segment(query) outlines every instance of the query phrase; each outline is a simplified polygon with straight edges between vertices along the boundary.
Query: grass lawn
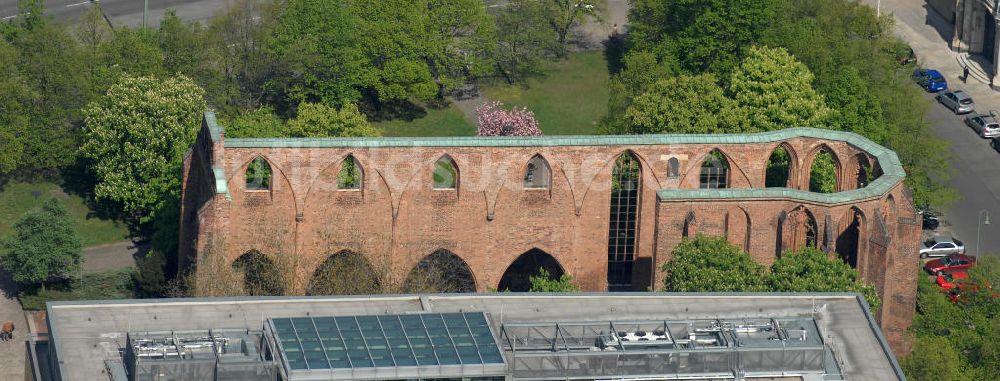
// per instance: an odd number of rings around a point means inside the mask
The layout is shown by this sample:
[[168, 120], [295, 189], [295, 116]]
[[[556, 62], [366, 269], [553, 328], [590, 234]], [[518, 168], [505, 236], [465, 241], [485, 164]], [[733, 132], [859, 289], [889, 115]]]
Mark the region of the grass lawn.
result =
[[606, 61], [602, 51], [590, 51], [571, 54], [566, 60], [552, 63], [544, 76], [530, 79], [526, 87], [518, 86], [508, 86], [499, 82], [492, 85], [484, 85], [483, 90], [490, 99], [503, 102], [506, 107], [523, 106], [534, 112], [542, 130], [547, 135], [586, 135], [595, 134], [600, 120], [606, 113], [608, 97], [608, 86], [609, 76]]
[[0, 196], [0, 237], [5, 237], [12, 233], [12, 227], [20, 218], [23, 213], [42, 204], [46, 200], [53, 197], [59, 198], [67, 209], [76, 226], [85, 247], [121, 241], [127, 237], [128, 231], [124, 224], [116, 221], [104, 220], [95, 217], [89, 216], [90, 212], [83, 199], [77, 196], [64, 194], [58, 185], [50, 182], [30, 183], [20, 183], [12, 182], [3, 186]]
[[449, 105], [449, 107], [441, 109], [426, 109], [426, 116], [408, 121], [400, 119], [373, 123], [373, 125], [383, 131], [383, 136], [474, 136], [476, 130], [474, 126], [465, 119], [463, 113], [454, 105]]

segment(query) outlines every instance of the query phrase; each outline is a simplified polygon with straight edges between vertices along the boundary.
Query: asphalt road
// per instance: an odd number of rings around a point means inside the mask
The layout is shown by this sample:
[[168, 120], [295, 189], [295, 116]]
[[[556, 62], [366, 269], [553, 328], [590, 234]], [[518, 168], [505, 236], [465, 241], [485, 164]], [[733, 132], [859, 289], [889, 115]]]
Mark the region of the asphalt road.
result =
[[[973, 130], [964, 124], [964, 116], [955, 115], [948, 109], [934, 101], [928, 113], [927, 118], [934, 128], [938, 136], [950, 142], [953, 159], [951, 165], [951, 185], [959, 190], [959, 199], [950, 210], [946, 211], [944, 227], [938, 230], [950, 231], [957, 238], [964, 241], [968, 253], [978, 255], [982, 253], [1000, 254], [1000, 154], [989, 146], [989, 140], [980, 138]], [[952, 88], [960, 88], [964, 86], [958, 78], [947, 78]], [[986, 214], [990, 215], [991, 224], [983, 224]], [[934, 94], [925, 94], [927, 98], [933, 102]], [[980, 251], [976, 251], [977, 235], [979, 239]]]
[[[115, 25], [129, 25], [134, 26], [142, 24], [143, 0], [102, 0], [98, 1], [78, 0], [45, 0], [45, 13], [60, 21], [74, 22], [85, 10], [99, 2], [106, 15], [110, 18]], [[213, 16], [217, 11], [226, 7], [231, 1], [219, 0], [148, 0], [148, 18], [149, 25], [157, 25], [167, 9], [174, 9], [182, 19], [193, 21], [207, 20]], [[13, 18], [18, 14], [17, 7], [18, 0], [0, 0], [0, 18], [5, 20]]]

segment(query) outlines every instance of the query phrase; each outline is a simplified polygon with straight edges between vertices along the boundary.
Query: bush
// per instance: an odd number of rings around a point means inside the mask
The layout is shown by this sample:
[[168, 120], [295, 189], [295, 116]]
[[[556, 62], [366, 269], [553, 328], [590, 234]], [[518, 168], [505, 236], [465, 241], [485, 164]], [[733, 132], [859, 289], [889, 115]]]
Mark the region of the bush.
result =
[[85, 274], [80, 281], [66, 281], [50, 284], [43, 288], [39, 286], [30, 286], [22, 289], [19, 298], [24, 310], [44, 310], [48, 301], [76, 300], [102, 300], [134, 298], [135, 272], [131, 267], [90, 274]]

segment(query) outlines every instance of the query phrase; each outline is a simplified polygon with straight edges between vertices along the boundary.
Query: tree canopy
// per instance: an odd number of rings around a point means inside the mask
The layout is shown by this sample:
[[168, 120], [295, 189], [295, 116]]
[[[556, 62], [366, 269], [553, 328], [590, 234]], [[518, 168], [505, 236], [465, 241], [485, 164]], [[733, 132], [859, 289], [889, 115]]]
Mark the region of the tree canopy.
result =
[[671, 259], [662, 266], [662, 270], [665, 274], [664, 290], [674, 292], [732, 292], [765, 291], [767, 287], [765, 276], [766, 269], [741, 249], [731, 244], [723, 237], [699, 235], [693, 239], [685, 239], [671, 252]]
[[648, 87], [645, 92], [633, 99], [624, 115], [632, 133], [737, 133], [746, 130], [745, 117], [734, 101], [728, 98], [721, 87], [717, 85], [714, 76], [710, 74], [680, 75], [658, 80]]
[[70, 220], [64, 207], [56, 199], [49, 199], [40, 207], [27, 212], [14, 225], [14, 234], [3, 241], [0, 259], [4, 268], [12, 274], [14, 280], [19, 283], [32, 284], [43, 283], [50, 280], [71, 278], [78, 272], [82, 263], [82, 242]]
[[84, 142], [81, 148], [82, 154], [94, 163], [92, 167], [98, 180], [94, 190], [97, 197], [121, 203], [126, 211], [135, 219], [141, 222], [149, 221], [170, 196], [178, 198], [180, 190], [180, 168], [183, 155], [194, 141], [206, 106], [201, 89], [185, 76], [166, 78], [124, 76], [121, 81], [111, 87], [104, 96], [84, 108], [85, 119]]

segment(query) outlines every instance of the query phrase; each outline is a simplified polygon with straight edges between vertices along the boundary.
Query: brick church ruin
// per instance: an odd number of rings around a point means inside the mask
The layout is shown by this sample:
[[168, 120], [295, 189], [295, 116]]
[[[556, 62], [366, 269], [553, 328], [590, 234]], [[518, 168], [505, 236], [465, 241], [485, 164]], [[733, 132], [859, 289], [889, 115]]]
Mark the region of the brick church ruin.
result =
[[[920, 224], [903, 181], [905, 174], [895, 153], [854, 133], [802, 128], [752, 134], [603, 136], [366, 138], [228, 139], [210, 111], [184, 163], [179, 262], [182, 267], [196, 266], [209, 255], [233, 264], [250, 253], [290, 264], [287, 293], [310, 293], [310, 279], [325, 262], [346, 254], [360, 257], [381, 285], [402, 284], [413, 269], [433, 259], [447, 257], [460, 263], [468, 281], [463, 290], [482, 291], [524, 288], [523, 269], [543, 267], [553, 274], [569, 274], [584, 291], [643, 291], [661, 287], [664, 275], [658, 270], [681, 240], [699, 234], [720, 235], [750, 253], [760, 263], [769, 265], [785, 251], [811, 245], [844, 259], [877, 289], [884, 303], [877, 316], [893, 347], [899, 352], [914, 312]], [[821, 152], [834, 158], [837, 189], [832, 193], [809, 192], [810, 167]], [[769, 158], [780, 150], [788, 160], [786, 180], [776, 186], [766, 183]], [[355, 272], [335, 275], [359, 277]]]

